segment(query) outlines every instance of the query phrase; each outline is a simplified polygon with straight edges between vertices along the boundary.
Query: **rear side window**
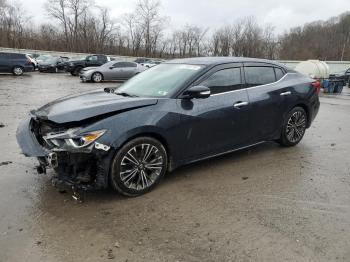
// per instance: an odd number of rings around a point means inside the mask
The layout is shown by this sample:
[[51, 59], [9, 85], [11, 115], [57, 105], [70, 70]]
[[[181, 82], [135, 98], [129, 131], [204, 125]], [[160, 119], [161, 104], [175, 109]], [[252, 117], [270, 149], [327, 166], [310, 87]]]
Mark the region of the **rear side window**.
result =
[[247, 87], [251, 87], [268, 84], [272, 83], [276, 81], [275, 72], [273, 67], [245, 67], [245, 76]]
[[228, 69], [224, 69], [216, 72], [200, 84], [201, 85], [208, 87], [211, 91], [212, 94], [217, 94], [230, 91], [237, 90], [242, 88], [241, 72], [241, 68], [230, 68]]
[[24, 59], [27, 57], [23, 54], [12, 53], [7, 56], [11, 59]]
[[277, 81], [281, 79], [285, 74], [285, 73], [282, 69], [278, 68], [275, 68], [276, 78]]
[[95, 56], [91, 56], [87, 57], [87, 60], [90, 61], [97, 61], [98, 60], [97, 56], [93, 55]]

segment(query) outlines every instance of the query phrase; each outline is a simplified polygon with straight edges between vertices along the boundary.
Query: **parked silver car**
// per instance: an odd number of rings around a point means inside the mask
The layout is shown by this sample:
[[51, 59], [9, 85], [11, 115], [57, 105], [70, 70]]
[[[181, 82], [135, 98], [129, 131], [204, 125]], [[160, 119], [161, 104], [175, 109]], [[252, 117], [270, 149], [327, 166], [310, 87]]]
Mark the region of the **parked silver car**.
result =
[[131, 78], [141, 72], [145, 71], [147, 68], [134, 62], [123, 62], [111, 61], [99, 67], [88, 67], [81, 70], [80, 74], [80, 78], [83, 82], [88, 81], [99, 82], [107, 80], [126, 80]]

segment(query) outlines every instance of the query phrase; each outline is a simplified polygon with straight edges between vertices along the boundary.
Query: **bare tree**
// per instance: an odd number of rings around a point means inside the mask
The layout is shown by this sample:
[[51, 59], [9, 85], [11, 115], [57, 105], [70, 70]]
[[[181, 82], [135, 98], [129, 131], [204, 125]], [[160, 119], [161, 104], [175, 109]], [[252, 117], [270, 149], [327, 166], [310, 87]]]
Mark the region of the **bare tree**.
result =
[[150, 55], [157, 45], [157, 41], [158, 41], [163, 29], [163, 26], [166, 20], [165, 17], [160, 16], [160, 0], [139, 0], [135, 12], [139, 24], [142, 26], [144, 35], [144, 43], [145, 55], [148, 56]]

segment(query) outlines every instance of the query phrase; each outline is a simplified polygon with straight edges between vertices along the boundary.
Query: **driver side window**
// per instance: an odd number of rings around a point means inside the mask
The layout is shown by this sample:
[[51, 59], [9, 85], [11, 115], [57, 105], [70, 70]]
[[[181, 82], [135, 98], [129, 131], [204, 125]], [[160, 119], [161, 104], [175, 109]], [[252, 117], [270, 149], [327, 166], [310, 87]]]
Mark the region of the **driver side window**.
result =
[[201, 83], [200, 85], [208, 87], [211, 91], [211, 94], [218, 94], [231, 91], [238, 90], [242, 88], [241, 70], [238, 66], [237, 68], [231, 68], [225, 69], [218, 71], [213, 74], [208, 78]]

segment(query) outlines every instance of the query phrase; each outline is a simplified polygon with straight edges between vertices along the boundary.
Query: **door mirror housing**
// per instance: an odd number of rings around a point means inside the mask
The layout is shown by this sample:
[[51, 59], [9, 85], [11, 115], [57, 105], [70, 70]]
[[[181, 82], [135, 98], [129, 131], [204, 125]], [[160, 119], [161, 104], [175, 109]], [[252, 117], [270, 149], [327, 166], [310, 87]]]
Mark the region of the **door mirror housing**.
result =
[[205, 99], [210, 97], [211, 93], [210, 89], [208, 87], [204, 86], [193, 86], [188, 89], [183, 93], [182, 98], [191, 99], [195, 99], [193, 98], [200, 99]]

